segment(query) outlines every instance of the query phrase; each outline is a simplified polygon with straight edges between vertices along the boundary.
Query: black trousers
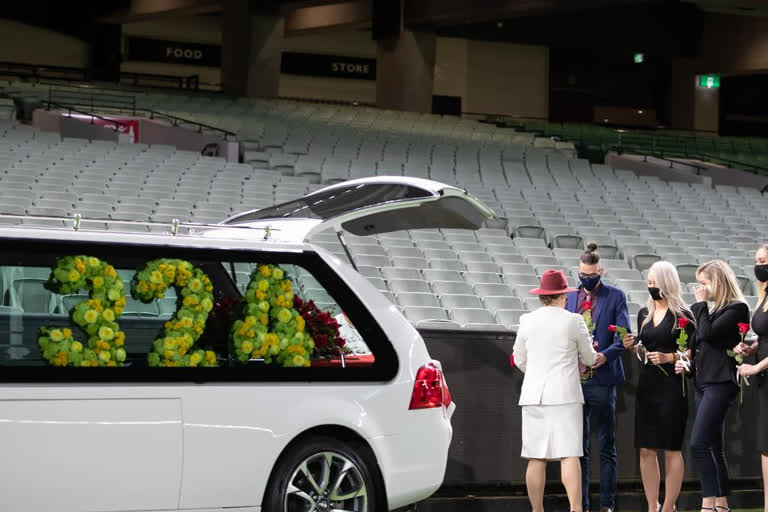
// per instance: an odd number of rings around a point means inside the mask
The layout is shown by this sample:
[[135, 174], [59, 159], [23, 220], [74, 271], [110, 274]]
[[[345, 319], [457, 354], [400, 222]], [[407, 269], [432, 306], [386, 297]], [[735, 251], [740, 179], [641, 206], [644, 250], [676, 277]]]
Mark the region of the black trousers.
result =
[[728, 468], [725, 451], [725, 419], [728, 411], [738, 393], [739, 389], [734, 383], [719, 383], [715, 384], [697, 384], [695, 396], [696, 412], [691, 435], [690, 445], [696, 468], [700, 476], [703, 497], [723, 497], [729, 495]]

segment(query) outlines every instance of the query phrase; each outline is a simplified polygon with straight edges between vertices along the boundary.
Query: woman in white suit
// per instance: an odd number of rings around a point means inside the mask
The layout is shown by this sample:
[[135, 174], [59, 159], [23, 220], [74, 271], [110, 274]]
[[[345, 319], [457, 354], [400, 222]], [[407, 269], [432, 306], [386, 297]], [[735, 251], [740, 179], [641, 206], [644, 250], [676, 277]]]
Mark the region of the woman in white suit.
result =
[[567, 293], [574, 290], [568, 287], [563, 271], [549, 270], [542, 275], [540, 287], [529, 292], [540, 296], [543, 307], [521, 317], [513, 352], [515, 366], [525, 373], [519, 403], [522, 408], [522, 457], [529, 459], [526, 475], [526, 483], [533, 512], [542, 512], [547, 460], [560, 460], [562, 480], [566, 490], [572, 511], [582, 512], [581, 471], [579, 458], [583, 455], [583, 398], [578, 369], [578, 357], [588, 366], [594, 365], [596, 356], [591, 336], [582, 317], [565, 309]]

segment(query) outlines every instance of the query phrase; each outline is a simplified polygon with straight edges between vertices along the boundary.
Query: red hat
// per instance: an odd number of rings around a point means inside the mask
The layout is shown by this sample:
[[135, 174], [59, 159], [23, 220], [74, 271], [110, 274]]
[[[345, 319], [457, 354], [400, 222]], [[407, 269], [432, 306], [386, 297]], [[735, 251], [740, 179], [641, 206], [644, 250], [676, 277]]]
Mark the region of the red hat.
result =
[[530, 294], [541, 295], [556, 295], [569, 292], [578, 291], [577, 289], [568, 287], [566, 276], [562, 270], [546, 270], [543, 274], [540, 281], [540, 287], [530, 290]]

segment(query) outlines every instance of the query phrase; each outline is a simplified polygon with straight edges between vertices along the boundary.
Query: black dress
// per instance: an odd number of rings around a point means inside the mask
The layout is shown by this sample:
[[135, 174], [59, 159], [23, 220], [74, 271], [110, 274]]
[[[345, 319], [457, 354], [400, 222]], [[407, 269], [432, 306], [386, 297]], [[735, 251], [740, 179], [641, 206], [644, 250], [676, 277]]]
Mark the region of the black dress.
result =
[[[768, 451], [768, 376], [764, 372], [758, 376], [758, 397], [759, 407], [757, 445], [758, 451], [763, 452]], [[752, 329], [758, 336], [758, 344], [757, 361], [759, 362], [768, 357], [768, 312], [763, 311], [764, 305], [768, 295], [766, 297], [756, 309], [752, 319]]]
[[[675, 374], [673, 362], [657, 366], [650, 363], [642, 367], [638, 384], [635, 407], [635, 448], [642, 448], [681, 451], [688, 414], [688, 400], [683, 395], [681, 376]], [[679, 349], [676, 343], [679, 333], [676, 316], [669, 310], [659, 325], [654, 327], [652, 320], [641, 329], [642, 324], [648, 313], [647, 308], [643, 308], [638, 315], [638, 337], [649, 352], [675, 353]], [[692, 321], [686, 328], [690, 345], [693, 335], [694, 329]], [[686, 381], [686, 395], [692, 392], [691, 386]], [[660, 368], [667, 372], [665, 376]]]

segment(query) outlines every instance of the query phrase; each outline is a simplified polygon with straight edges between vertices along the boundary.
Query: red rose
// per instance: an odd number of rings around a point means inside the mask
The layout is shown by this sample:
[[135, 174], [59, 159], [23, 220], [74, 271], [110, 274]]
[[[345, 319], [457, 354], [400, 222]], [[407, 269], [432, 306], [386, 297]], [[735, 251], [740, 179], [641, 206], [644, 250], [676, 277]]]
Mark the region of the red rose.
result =
[[748, 332], [750, 328], [750, 325], [747, 323], [738, 323], [739, 333], [743, 334]]
[[679, 330], [680, 329], [685, 329], [689, 323], [690, 321], [689, 319], [684, 317], [680, 317], [677, 322]]
[[514, 368], [516, 366], [513, 353], [512, 355], [511, 353], [510, 358], [510, 366]]
[[585, 301], [583, 304], [583, 310], [586, 311], [590, 310], [592, 309], [592, 305], [591, 301]]
[[608, 329], [609, 331], [615, 333], [617, 329], [615, 325], [609, 325]]

